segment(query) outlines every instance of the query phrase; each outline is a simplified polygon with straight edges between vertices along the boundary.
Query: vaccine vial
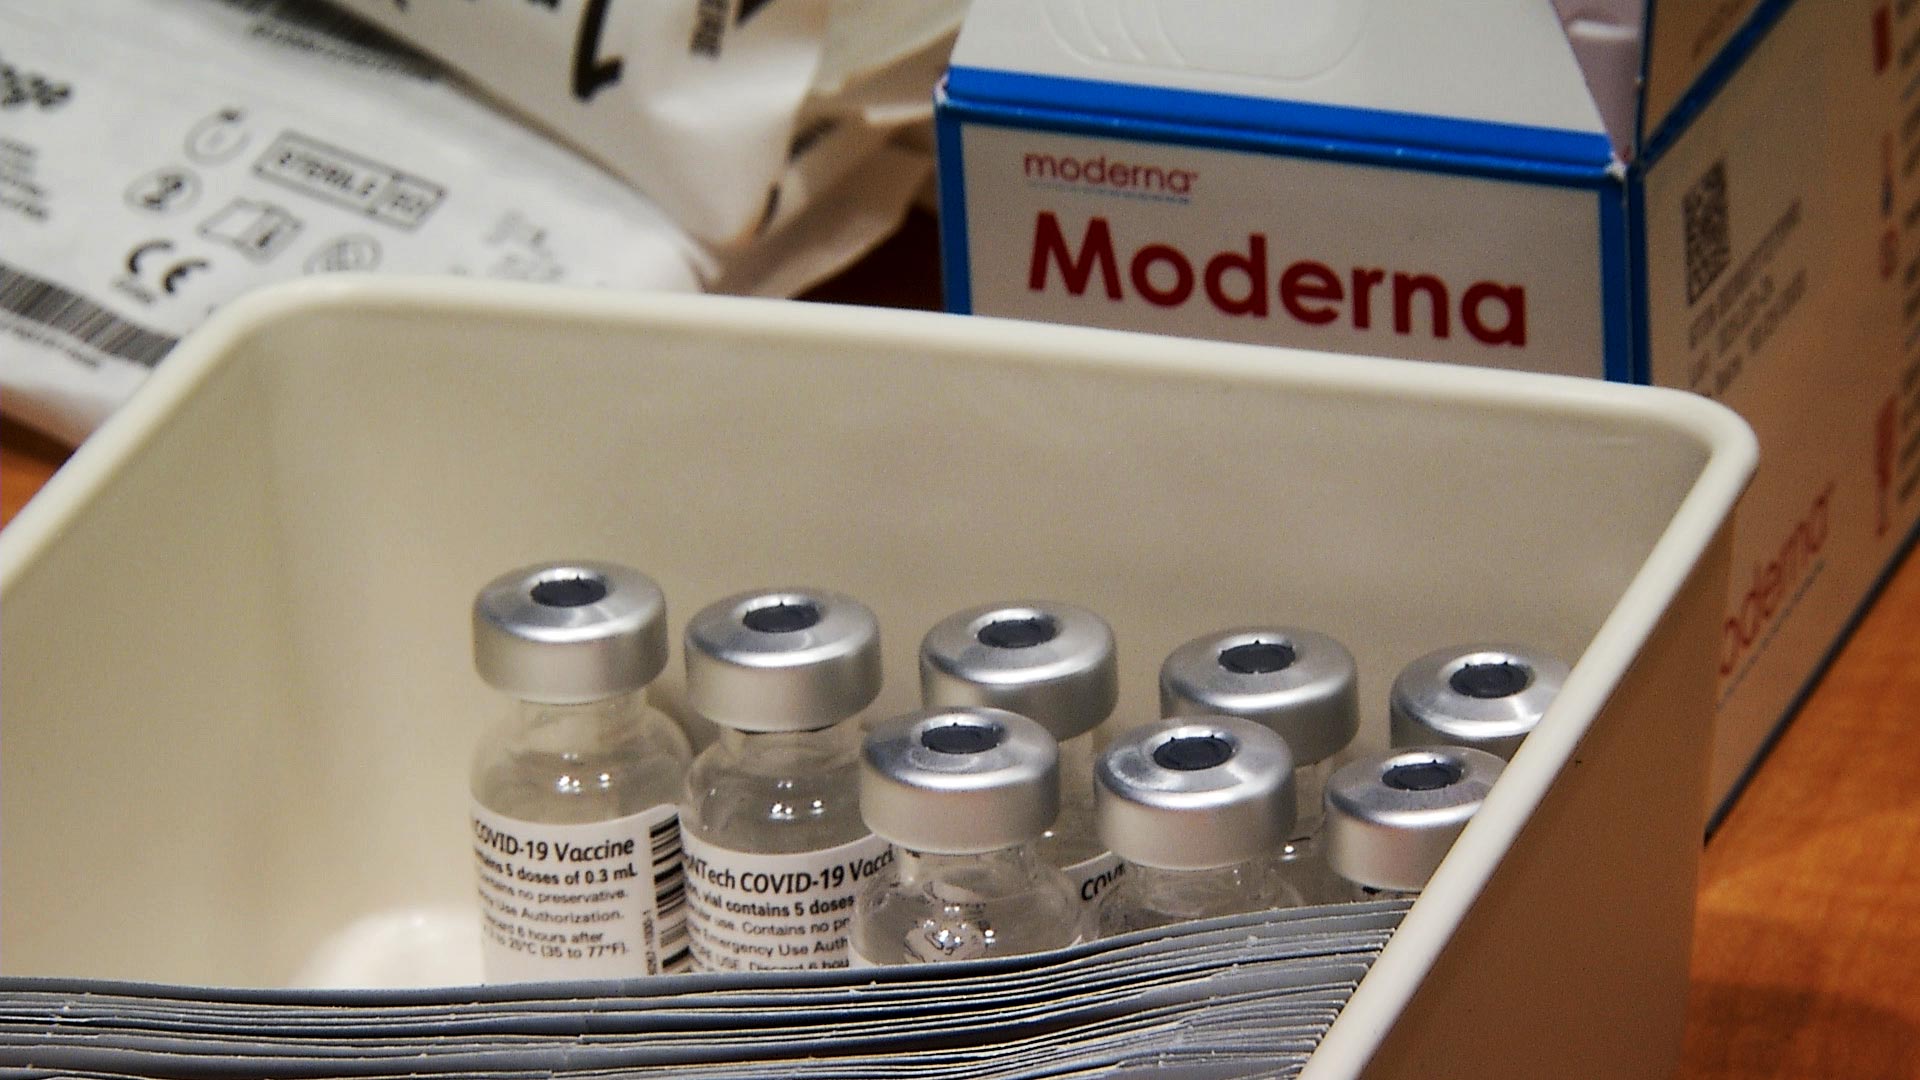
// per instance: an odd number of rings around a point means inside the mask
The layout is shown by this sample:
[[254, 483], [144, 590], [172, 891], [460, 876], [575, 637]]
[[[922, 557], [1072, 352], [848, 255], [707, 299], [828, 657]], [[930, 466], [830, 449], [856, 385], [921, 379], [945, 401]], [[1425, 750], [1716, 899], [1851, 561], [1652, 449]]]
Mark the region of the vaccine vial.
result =
[[1389, 707], [1392, 745], [1399, 746], [1451, 745], [1473, 747], [1509, 761], [1524, 739], [1538, 723], [1570, 672], [1567, 663], [1537, 650], [1506, 644], [1474, 644], [1436, 650], [1410, 663], [1397, 676], [1391, 689]]
[[1231, 715], [1254, 721], [1274, 731], [1286, 742], [1295, 763], [1296, 818], [1293, 833], [1279, 855], [1282, 873], [1307, 903], [1331, 902], [1346, 895], [1345, 885], [1332, 875], [1316, 842], [1322, 815], [1321, 793], [1326, 779], [1358, 730], [1357, 673], [1353, 655], [1334, 638], [1311, 630], [1279, 626], [1259, 626], [1230, 630], [1199, 637], [1180, 646], [1163, 663], [1159, 677], [1162, 715]]
[[605, 562], [579, 561], [531, 565], [503, 575], [479, 590], [472, 613], [475, 667], [482, 679], [518, 702], [482, 740], [472, 765], [470, 819], [482, 922], [482, 967], [489, 983], [623, 977], [684, 970], [688, 963], [683, 869], [677, 804], [689, 760], [688, 743], [673, 720], [645, 704], [640, 691], [663, 670], [668, 653], [664, 596], [656, 583], [635, 570]]
[[718, 739], [696, 758], [688, 774], [681, 821], [686, 854], [691, 942], [696, 967], [711, 971], [845, 968], [856, 891], [891, 863], [890, 846], [866, 827], [858, 808], [858, 716], [881, 690], [880, 631], [873, 613], [852, 597], [814, 588], [749, 591], [717, 602], [692, 616], [684, 635], [688, 704], [718, 727]]
[[1056, 742], [1039, 723], [1008, 711], [978, 707], [929, 708], [872, 726], [861, 750], [860, 806], [868, 826], [895, 845], [892, 871], [864, 887], [858, 897], [853, 928], [853, 966], [858, 967], [1007, 956], [1063, 947], [1085, 937], [1088, 912], [1065, 874], [1039, 857], [1035, 845], [1058, 811], [1058, 756]]
[[1114, 636], [1107, 623], [1091, 611], [1064, 603], [1022, 601], [977, 607], [954, 614], [933, 627], [922, 640], [920, 662], [923, 699], [927, 707], [980, 706], [1008, 710], [1040, 723], [1058, 742], [1060, 754], [1060, 812], [1039, 842], [1040, 857], [1065, 871], [1086, 903], [1092, 904], [1114, 877], [1119, 860], [1099, 838], [1094, 822], [1093, 774], [1096, 731], [1114, 710], [1118, 692]]
[[1349, 899], [1418, 895], [1486, 796], [1505, 764], [1501, 758], [1474, 748], [1437, 746], [1395, 750], [1356, 758], [1335, 772], [1325, 789], [1325, 840], [1329, 865], [1349, 886]]
[[1280, 736], [1255, 722], [1231, 716], [1171, 718], [1122, 733], [1101, 755], [1096, 770], [1097, 821], [1101, 837], [1123, 860], [1123, 871], [1102, 901], [1097, 919], [1102, 937], [1216, 916], [1299, 905], [1301, 897], [1278, 874], [1274, 855], [1292, 835], [1296, 812], [1293, 756]]

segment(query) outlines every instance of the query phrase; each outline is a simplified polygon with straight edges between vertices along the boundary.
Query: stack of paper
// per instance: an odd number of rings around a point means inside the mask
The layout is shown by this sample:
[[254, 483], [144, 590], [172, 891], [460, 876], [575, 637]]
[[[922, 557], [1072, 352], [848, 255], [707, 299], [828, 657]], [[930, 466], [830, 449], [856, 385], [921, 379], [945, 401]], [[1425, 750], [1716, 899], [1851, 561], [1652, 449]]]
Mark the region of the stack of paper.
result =
[[679, 976], [641, 980], [403, 991], [250, 991], [58, 980], [0, 979], [0, 1067], [75, 1077], [209, 1077], [592, 1076], [944, 1078], [1110, 1076], [1137, 1071], [1198, 1077], [1287, 1076], [1296, 1073], [1401, 919], [1408, 902], [1384, 901], [1217, 919], [1121, 937], [1032, 957], [856, 972]]

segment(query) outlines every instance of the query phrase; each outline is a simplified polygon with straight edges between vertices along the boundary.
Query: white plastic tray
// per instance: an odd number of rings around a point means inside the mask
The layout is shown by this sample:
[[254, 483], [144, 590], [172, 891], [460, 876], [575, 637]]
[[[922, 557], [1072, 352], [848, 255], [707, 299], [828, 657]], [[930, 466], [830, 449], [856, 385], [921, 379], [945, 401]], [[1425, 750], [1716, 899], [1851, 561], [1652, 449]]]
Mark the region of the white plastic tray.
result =
[[1485, 637], [1521, 640], [1580, 659], [1564, 690], [1328, 1036], [1307, 1076], [1662, 1075], [1677, 1058], [1704, 796], [1714, 636], [1727, 567], [1724, 522], [1755, 461], [1752, 435], [1732, 413], [1689, 395], [1585, 381], [968, 318], [748, 301], [340, 278], [258, 293], [196, 333], [0, 537], [0, 955], [5, 972], [238, 985], [282, 984], [325, 936], [366, 914], [467, 901], [464, 769], [478, 726], [501, 706], [471, 673], [466, 611], [475, 587], [503, 568], [546, 557], [600, 556], [637, 564], [664, 584], [675, 620], [739, 587], [798, 580], [861, 596], [882, 618], [889, 678], [880, 708], [910, 707], [917, 637], [944, 613], [991, 599], [1034, 594], [1091, 605], [1115, 624], [1124, 667], [1120, 716], [1152, 717], [1158, 658], [1208, 628], [1272, 619], [1324, 629], [1351, 645], [1361, 667], [1366, 744], [1385, 741], [1387, 685], [1399, 665], [1439, 644]]

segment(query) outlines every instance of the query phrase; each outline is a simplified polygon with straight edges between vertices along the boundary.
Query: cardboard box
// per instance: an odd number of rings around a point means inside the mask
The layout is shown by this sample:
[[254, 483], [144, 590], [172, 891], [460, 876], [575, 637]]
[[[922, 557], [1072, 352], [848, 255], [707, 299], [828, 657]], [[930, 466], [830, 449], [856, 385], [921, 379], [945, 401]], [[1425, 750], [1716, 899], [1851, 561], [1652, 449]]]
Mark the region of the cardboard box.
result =
[[[357, 920], [472, 904], [465, 768], [479, 731], [507, 705], [473, 674], [468, 611], [474, 591], [504, 567], [585, 554], [643, 566], [666, 590], [672, 627], [710, 600], [757, 584], [802, 580], [862, 597], [882, 622], [885, 714], [917, 704], [917, 640], [949, 612], [996, 597], [1038, 595], [1092, 606], [1114, 625], [1121, 668], [1119, 723], [1156, 716], [1159, 659], [1207, 629], [1278, 619], [1321, 628], [1351, 646], [1360, 667], [1365, 746], [1385, 744], [1389, 674], [1438, 643], [1513, 636], [1577, 660], [1565, 686], [1328, 1033], [1308, 1076], [1550, 1076], [1567, 1062], [1605, 1062], [1610, 1075], [1661, 1076], [1677, 1059], [1684, 1012], [1713, 666], [1710, 638], [1728, 573], [1726, 519], [1754, 463], [1753, 436], [1733, 413], [1692, 396], [1592, 382], [994, 320], [781, 303], [335, 276], [260, 294], [221, 310], [0, 534], [0, 958], [7, 974], [279, 986]], [[680, 700], [679, 656], [659, 686], [670, 709]]]
[[1710, 791], [1720, 807], [1819, 670], [1920, 514], [1920, 176], [1920, 5], [1887, 2], [1563, 3], [1565, 23], [1547, 2], [1437, 5], [1416, 0], [1326, 0], [1281, 4], [976, 0], [938, 103], [943, 243], [950, 308], [958, 311], [1587, 376], [1695, 390], [1733, 406], [1757, 429], [1765, 462], [1739, 517], [1732, 582], [1718, 632], [1719, 712]]

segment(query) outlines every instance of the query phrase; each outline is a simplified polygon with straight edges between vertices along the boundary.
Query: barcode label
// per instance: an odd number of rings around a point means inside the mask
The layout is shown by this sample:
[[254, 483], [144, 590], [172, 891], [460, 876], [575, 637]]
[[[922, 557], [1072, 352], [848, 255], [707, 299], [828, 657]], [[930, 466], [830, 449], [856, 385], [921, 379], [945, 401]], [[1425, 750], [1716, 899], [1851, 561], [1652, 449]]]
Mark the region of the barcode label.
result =
[[93, 352], [152, 368], [179, 342], [177, 338], [128, 322], [83, 296], [4, 264], [0, 264], [0, 311], [16, 319], [56, 333]]
[[1730, 264], [1732, 252], [1728, 211], [1728, 193], [1725, 159], [1712, 165], [1686, 193], [1682, 202], [1687, 290], [1687, 302], [1691, 304], [1707, 291]]
[[661, 969], [667, 973], [688, 970], [691, 956], [686, 907], [687, 901], [683, 851], [678, 815], [657, 822], [649, 831]]

